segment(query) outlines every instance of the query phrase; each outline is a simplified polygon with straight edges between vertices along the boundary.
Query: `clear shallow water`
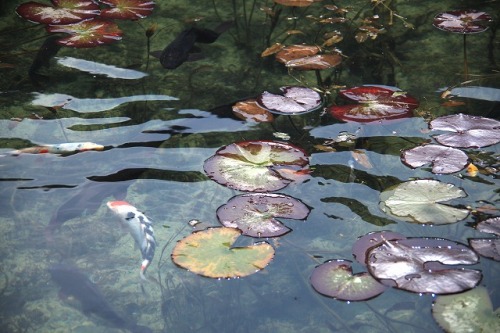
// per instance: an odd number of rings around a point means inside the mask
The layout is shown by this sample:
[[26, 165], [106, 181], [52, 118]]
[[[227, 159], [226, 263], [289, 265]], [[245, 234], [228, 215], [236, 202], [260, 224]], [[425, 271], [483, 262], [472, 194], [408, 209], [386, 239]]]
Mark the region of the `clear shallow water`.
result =
[[[26, 73], [43, 39], [44, 31], [14, 15], [15, 2], [3, 4], [1, 39], [5, 46], [0, 55], [2, 62], [0, 85], [0, 153], [44, 143], [91, 141], [107, 146], [102, 152], [86, 152], [68, 156], [40, 155], [3, 156], [0, 160], [1, 176], [0, 191], [1, 277], [0, 322], [7, 332], [116, 332], [99, 318], [85, 316], [70, 302], [61, 301], [46, 268], [62, 260], [73, 262], [96, 282], [116, 311], [158, 332], [331, 332], [419, 332], [440, 331], [431, 316], [432, 295], [421, 296], [393, 289], [370, 301], [349, 304], [318, 295], [308, 283], [313, 267], [328, 259], [352, 259], [351, 246], [358, 237], [372, 231], [391, 230], [415, 237], [441, 237], [464, 243], [480, 234], [468, 226], [474, 217], [446, 226], [422, 226], [394, 220], [378, 209], [379, 193], [390, 186], [412, 178], [432, 178], [461, 187], [469, 196], [453, 201], [453, 205], [480, 207], [485, 202], [498, 207], [498, 181], [493, 175], [434, 175], [424, 168], [412, 170], [400, 163], [399, 152], [430, 138], [425, 120], [420, 116], [381, 126], [342, 123], [317, 112], [292, 118], [280, 117], [272, 124], [249, 123], [228, 117], [227, 109], [215, 107], [297, 82], [281, 65], [259, 56], [265, 45], [260, 34], [266, 25], [261, 13], [255, 15], [249, 39], [235, 39], [235, 31], [228, 31], [214, 44], [202, 46], [206, 58], [165, 71], [153, 57], [146, 71], [146, 41], [143, 28], [157, 22], [159, 30], [151, 42], [151, 50], [162, 49], [194, 18], [205, 17], [198, 25], [213, 29], [219, 22], [210, 2], [159, 1], [153, 16], [139, 22], [119, 23], [125, 35], [121, 42], [105, 47], [85, 50], [61, 49], [57, 56], [78, 58], [148, 73], [144, 79], [118, 79], [68, 68], [52, 61], [50, 69], [41, 71], [49, 77], [34, 87]], [[308, 151], [313, 172], [308, 182], [291, 185], [278, 192], [300, 199], [314, 209], [306, 221], [284, 221], [294, 231], [276, 240], [267, 240], [277, 248], [275, 258], [264, 271], [241, 279], [219, 280], [205, 279], [173, 265], [169, 256], [176, 241], [192, 232], [186, 223], [193, 218], [218, 226], [215, 210], [238, 193], [209, 180], [203, 172], [203, 162], [220, 147], [241, 140], [271, 140], [275, 131], [289, 134], [291, 142]], [[376, 67], [376, 57], [367, 57], [344, 68], [336, 80], [338, 85], [375, 84], [394, 84], [421, 100], [420, 115], [436, 116], [461, 112], [498, 118], [498, 103], [469, 100], [465, 106], [441, 108], [438, 89], [462, 81], [461, 36], [447, 36], [430, 25], [431, 19], [438, 11], [456, 8], [456, 4], [425, 2], [413, 5], [404, 1], [397, 3], [398, 12], [417, 26], [411, 32], [397, 24], [390, 33], [396, 43], [391, 49], [400, 64]], [[141, 291], [138, 273], [140, 255], [129, 236], [104, 204], [113, 197], [126, 199], [153, 219], [159, 247], [148, 273], [160, 281], [162, 286], [146, 284], [146, 296]], [[470, 72], [482, 75], [491, 74], [491, 63], [485, 59], [489, 33], [468, 38]], [[488, 288], [495, 308], [499, 306], [498, 263], [482, 257], [476, 268], [484, 272], [481, 284]], [[46, 243], [45, 230], [57, 210], [77, 194], [85, 198], [66, 213], [71, 217], [53, 234], [54, 242]], [[342, 147], [336, 152], [324, 152], [313, 147], [337, 137], [343, 131], [359, 135], [355, 144]], [[350, 153], [354, 149], [363, 149], [373, 168], [356, 163]], [[338, 46], [349, 57], [359, 56], [359, 45], [348, 41]], [[55, 113], [45, 107], [59, 104], [67, 95], [75, 98]], [[231, 19], [231, 8], [218, 3], [218, 13], [224, 19]], [[303, 73], [305, 82], [316, 85], [316, 76]], [[498, 145], [477, 150], [498, 155]], [[369, 52], [385, 47], [383, 42], [367, 48]], [[481, 81], [484, 85], [498, 88], [493, 81]], [[286, 42], [304, 42], [298, 35]], [[29, 119], [33, 113], [44, 119]], [[17, 123], [10, 118], [27, 118]], [[241, 239], [243, 245], [253, 240]], [[354, 271], [364, 270], [359, 264]]]

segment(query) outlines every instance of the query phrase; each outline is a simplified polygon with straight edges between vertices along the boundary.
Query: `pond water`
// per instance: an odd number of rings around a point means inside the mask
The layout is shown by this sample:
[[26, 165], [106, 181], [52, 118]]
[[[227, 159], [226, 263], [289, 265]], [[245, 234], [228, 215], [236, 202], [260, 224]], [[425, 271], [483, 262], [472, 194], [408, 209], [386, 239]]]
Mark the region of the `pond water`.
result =
[[[472, 227], [476, 222], [499, 215], [498, 168], [499, 144], [464, 150], [480, 170], [475, 176], [464, 170], [448, 175], [433, 174], [428, 166], [412, 169], [401, 163], [400, 150], [416, 147], [441, 131], [429, 131], [428, 122], [436, 117], [460, 113], [499, 119], [499, 97], [456, 99], [457, 106], [443, 106], [442, 90], [464, 83], [463, 37], [433, 28], [433, 17], [441, 11], [468, 8], [489, 12], [498, 26], [498, 8], [490, 1], [352, 1], [324, 1], [305, 8], [282, 7], [270, 1], [181, 1], [158, 0], [151, 16], [138, 21], [116, 21], [123, 33], [121, 41], [93, 48], [62, 47], [50, 60], [50, 67], [41, 67], [30, 77], [27, 73], [47, 35], [43, 27], [19, 18], [14, 10], [22, 1], [1, 2], [0, 53], [0, 237], [0, 324], [3, 332], [119, 332], [112, 321], [84, 314], [75, 297], [58, 297], [59, 286], [52, 280], [48, 268], [59, 262], [72, 263], [91, 280], [119, 315], [159, 332], [440, 332], [430, 310], [436, 295], [413, 293], [393, 288], [368, 301], [348, 302], [322, 296], [312, 288], [309, 279], [314, 267], [330, 259], [353, 260], [352, 246], [359, 237], [374, 231], [391, 230], [409, 237], [439, 237], [466, 244], [471, 237], [486, 237]], [[219, 226], [216, 210], [241, 191], [220, 185], [206, 176], [203, 165], [222, 146], [249, 140], [274, 140], [293, 144], [309, 154], [310, 174], [276, 192], [299, 199], [312, 209], [306, 220], [281, 219], [292, 231], [281, 237], [256, 239], [240, 235], [234, 246], [244, 246], [266, 240], [275, 250], [274, 259], [263, 270], [242, 278], [214, 279], [199, 276], [172, 263], [171, 252], [178, 241], [194, 232], [188, 221], [198, 220], [209, 226]], [[290, 85], [308, 86], [322, 93], [325, 107], [344, 102], [337, 96], [339, 88], [367, 84], [396, 86], [421, 102], [411, 117], [392, 122], [348, 123], [335, 119], [322, 109], [301, 115], [275, 117], [273, 123], [238, 119], [230, 108], [237, 101]], [[413, 179], [433, 179], [459, 187], [468, 195], [445, 203], [472, 211], [466, 218], [452, 224], [432, 225], [408, 223], [379, 209], [380, 193], [390, 187]], [[273, 43], [323, 45], [325, 33], [340, 30], [344, 39], [325, 48], [338, 48], [345, 57], [338, 67], [320, 72], [288, 70], [272, 56], [261, 57], [261, 53]], [[146, 31], [153, 33], [149, 41], [151, 51], [161, 50], [190, 25], [211, 29], [230, 19], [236, 22], [212, 44], [199, 44], [203, 57], [166, 70], [155, 57], [148, 57]], [[146, 275], [155, 281], [141, 282], [139, 275], [141, 255], [131, 236], [105, 204], [113, 200], [126, 200], [152, 219], [157, 244], [156, 253]], [[471, 85], [499, 89], [500, 41], [490, 30], [467, 37], [468, 72]], [[11, 151], [38, 145], [93, 141], [105, 149], [66, 155], [22, 153], [14, 156]], [[482, 271], [480, 286], [486, 287], [495, 308], [500, 307], [499, 262], [483, 257], [470, 268]], [[320, 22], [327, 17], [341, 16], [326, 4], [347, 8], [346, 16], [354, 22]], [[362, 24], [373, 27], [366, 41], [359, 43], [353, 38]], [[354, 272], [367, 271], [361, 264], [353, 263]], [[272, 19], [266, 11], [278, 19], [271, 32]], [[367, 20], [377, 13], [377, 24]]]

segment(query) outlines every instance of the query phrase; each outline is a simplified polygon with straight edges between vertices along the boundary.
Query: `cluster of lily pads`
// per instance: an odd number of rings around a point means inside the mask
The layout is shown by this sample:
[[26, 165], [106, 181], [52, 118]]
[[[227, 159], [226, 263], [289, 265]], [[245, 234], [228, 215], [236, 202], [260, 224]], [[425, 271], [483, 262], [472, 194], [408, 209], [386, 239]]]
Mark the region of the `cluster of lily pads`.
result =
[[50, 33], [64, 33], [70, 35], [57, 40], [57, 43], [63, 46], [79, 48], [89, 48], [112, 43], [122, 38], [122, 32], [113, 20], [117, 19], [128, 20], [136, 20], [150, 16], [155, 6], [154, 1], [146, 0], [51, 0], [52, 5], [45, 4], [32, 1], [21, 4], [16, 9], [17, 14], [29, 21], [46, 25], [45, 30]]

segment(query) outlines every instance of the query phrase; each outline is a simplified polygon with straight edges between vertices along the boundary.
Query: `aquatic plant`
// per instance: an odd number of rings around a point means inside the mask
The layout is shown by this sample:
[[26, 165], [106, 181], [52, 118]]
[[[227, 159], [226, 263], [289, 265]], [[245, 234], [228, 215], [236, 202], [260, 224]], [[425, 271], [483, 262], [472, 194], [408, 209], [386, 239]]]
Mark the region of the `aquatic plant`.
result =
[[366, 123], [383, 120], [390, 120], [411, 117], [414, 109], [418, 107], [419, 103], [415, 98], [395, 87], [383, 86], [374, 86], [367, 85], [340, 90], [339, 94], [342, 98], [357, 102], [357, 104], [335, 105], [330, 107], [329, 111], [332, 116], [343, 121], [350, 121]]
[[371, 232], [365, 235], [359, 237], [353, 245], [352, 249], [352, 253], [357, 262], [358, 262], [364, 266], [366, 266], [367, 252], [372, 248], [382, 244], [384, 241], [389, 240], [405, 239], [407, 237], [397, 232], [387, 231], [380, 231], [376, 232]]
[[256, 99], [250, 99], [246, 100], [238, 102], [232, 106], [232, 111], [235, 116], [239, 118], [247, 121], [260, 122], [273, 122], [274, 118], [273, 114], [267, 110], [263, 108], [258, 104]]
[[272, 113], [288, 115], [296, 115], [311, 112], [321, 107], [322, 103], [321, 95], [317, 92], [309, 88], [296, 86], [285, 86], [280, 88], [284, 95], [273, 94], [266, 91], [257, 98], [257, 103], [262, 107]]
[[480, 222], [476, 226], [477, 230], [484, 233], [489, 233], [497, 236], [494, 238], [469, 238], [468, 241], [470, 246], [477, 252], [482, 256], [498, 261], [500, 261], [500, 217], [493, 217]]
[[216, 214], [221, 224], [227, 227], [238, 228], [243, 232], [243, 235], [254, 237], [274, 237], [281, 236], [291, 231], [291, 229], [282, 224], [277, 218], [305, 220], [309, 214], [310, 210], [306, 205], [299, 200], [295, 198], [281, 194], [255, 193], [235, 196], [226, 203], [218, 208]]
[[52, 6], [31, 1], [20, 5], [16, 8], [16, 13], [23, 18], [32, 22], [46, 24], [46, 31], [52, 33], [66, 33], [71, 36], [58, 39], [57, 43], [63, 46], [79, 48], [88, 48], [95, 47], [111, 43], [120, 40], [122, 36], [122, 32], [112, 19], [135, 20], [146, 17], [151, 14], [154, 8], [154, 1], [146, 0], [104, 0], [100, 1], [88, 0], [51, 0]]
[[193, 273], [212, 278], [237, 278], [247, 276], [255, 273], [263, 269], [270, 263], [274, 256], [275, 251], [271, 245], [265, 242], [260, 242], [244, 247], [234, 247], [232, 246], [242, 232], [236, 228], [218, 227], [195, 232], [188, 236], [178, 241], [172, 252], [171, 256], [174, 263], [181, 267], [186, 269]]
[[463, 36], [464, 73], [465, 80], [468, 80], [469, 75], [468, 70], [467, 58], [466, 39], [468, 34], [474, 34], [482, 32], [488, 29], [488, 23], [492, 22], [492, 17], [487, 13], [474, 10], [456, 10], [452, 11], [448, 11], [437, 14], [434, 18], [433, 22], [433, 26], [441, 30], [454, 33], [462, 34]]
[[463, 170], [469, 163], [469, 158], [463, 151], [450, 147], [446, 147], [439, 145], [429, 144], [402, 151], [401, 155], [401, 159], [403, 163], [413, 168], [417, 168], [427, 164], [432, 164], [432, 172], [438, 174], [445, 174], [454, 173]]

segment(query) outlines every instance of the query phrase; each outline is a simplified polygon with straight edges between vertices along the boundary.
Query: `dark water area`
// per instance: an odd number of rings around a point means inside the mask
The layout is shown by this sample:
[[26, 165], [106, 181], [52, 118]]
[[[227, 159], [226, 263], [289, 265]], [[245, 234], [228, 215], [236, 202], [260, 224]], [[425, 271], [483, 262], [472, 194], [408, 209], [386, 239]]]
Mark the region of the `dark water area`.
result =
[[[358, 238], [370, 232], [389, 230], [411, 237], [437, 237], [468, 245], [468, 238], [499, 237], [481, 233], [473, 227], [479, 222], [499, 215], [499, 144], [462, 149], [478, 170], [476, 174], [466, 169], [450, 174], [433, 174], [429, 165], [413, 169], [401, 162], [401, 151], [434, 141], [433, 136], [444, 132], [429, 130], [430, 120], [459, 113], [500, 120], [500, 39], [498, 35], [500, 8], [497, 1], [319, 1], [306, 8], [285, 7], [270, 1], [182, 1], [158, 0], [152, 15], [137, 21], [115, 20], [123, 34], [121, 40], [93, 48], [59, 47], [43, 26], [20, 18], [14, 10], [24, 1], [2, 1], [0, 5], [0, 208], [0, 327], [2, 332], [117, 332], [145, 327], [157, 332], [442, 332], [430, 312], [437, 295], [391, 288], [367, 301], [349, 302], [323, 296], [311, 286], [310, 277], [316, 265], [335, 258], [353, 261], [354, 274], [368, 269], [353, 259], [352, 247]], [[170, 256], [178, 241], [194, 232], [188, 221], [197, 220], [211, 227], [221, 227], [215, 211], [230, 199], [246, 192], [219, 184], [208, 177], [203, 165], [220, 147], [250, 140], [285, 142], [302, 149], [309, 157], [309, 172], [275, 192], [301, 200], [311, 211], [305, 220], [280, 219], [291, 231], [279, 237], [263, 238], [240, 236], [233, 246], [247, 246], [264, 240], [274, 248], [274, 258], [267, 266], [250, 276], [215, 279], [200, 276], [175, 264]], [[446, 206], [468, 211], [465, 217], [449, 224], [419, 224], [385, 213], [380, 204], [383, 190], [413, 180], [435, 180], [463, 189], [465, 196], [443, 201]], [[420, 101], [411, 117], [370, 123], [344, 122], [328, 113], [329, 106], [345, 104], [338, 90], [363, 85], [395, 86]], [[319, 92], [324, 104], [319, 110], [299, 115], [275, 115], [271, 123], [239, 118], [231, 109], [237, 101], [253, 98], [267, 91], [278, 94], [282, 86], [305, 86]], [[125, 200], [152, 219], [157, 244], [156, 253], [146, 275], [155, 281], [140, 282], [141, 254], [132, 237], [106, 205], [107, 201]], [[77, 273], [122, 318], [133, 324], [121, 326], [91, 311], [88, 315], [76, 296], [61, 295], [48, 269], [65, 262], [82, 271]], [[304, 71], [288, 69], [272, 55], [261, 57], [262, 52], [275, 43], [286, 45], [301, 44], [318, 45], [329, 52], [341, 51], [342, 63], [331, 69]], [[174, 69], [164, 69], [159, 60], [147, 52], [161, 51], [187, 27], [212, 29], [231, 19], [235, 23], [210, 43], [194, 42], [195, 61], [187, 61]], [[488, 12], [493, 18], [487, 31], [466, 36], [468, 77], [464, 73], [463, 35], [444, 32], [432, 26], [434, 16], [443, 11], [467, 8]], [[487, 288], [494, 309], [500, 306], [499, 262], [482, 256], [477, 264], [466, 267], [483, 273], [478, 286]], [[102, 149], [66, 154], [12, 153], [29, 147], [91, 141]], [[489, 88], [460, 91], [464, 97], [443, 98], [443, 91], [466, 87]], [[326, 41], [337, 33], [343, 38], [332, 45]], [[45, 53], [38, 51], [45, 41]], [[346, 17], [347, 21], [328, 19]]]

